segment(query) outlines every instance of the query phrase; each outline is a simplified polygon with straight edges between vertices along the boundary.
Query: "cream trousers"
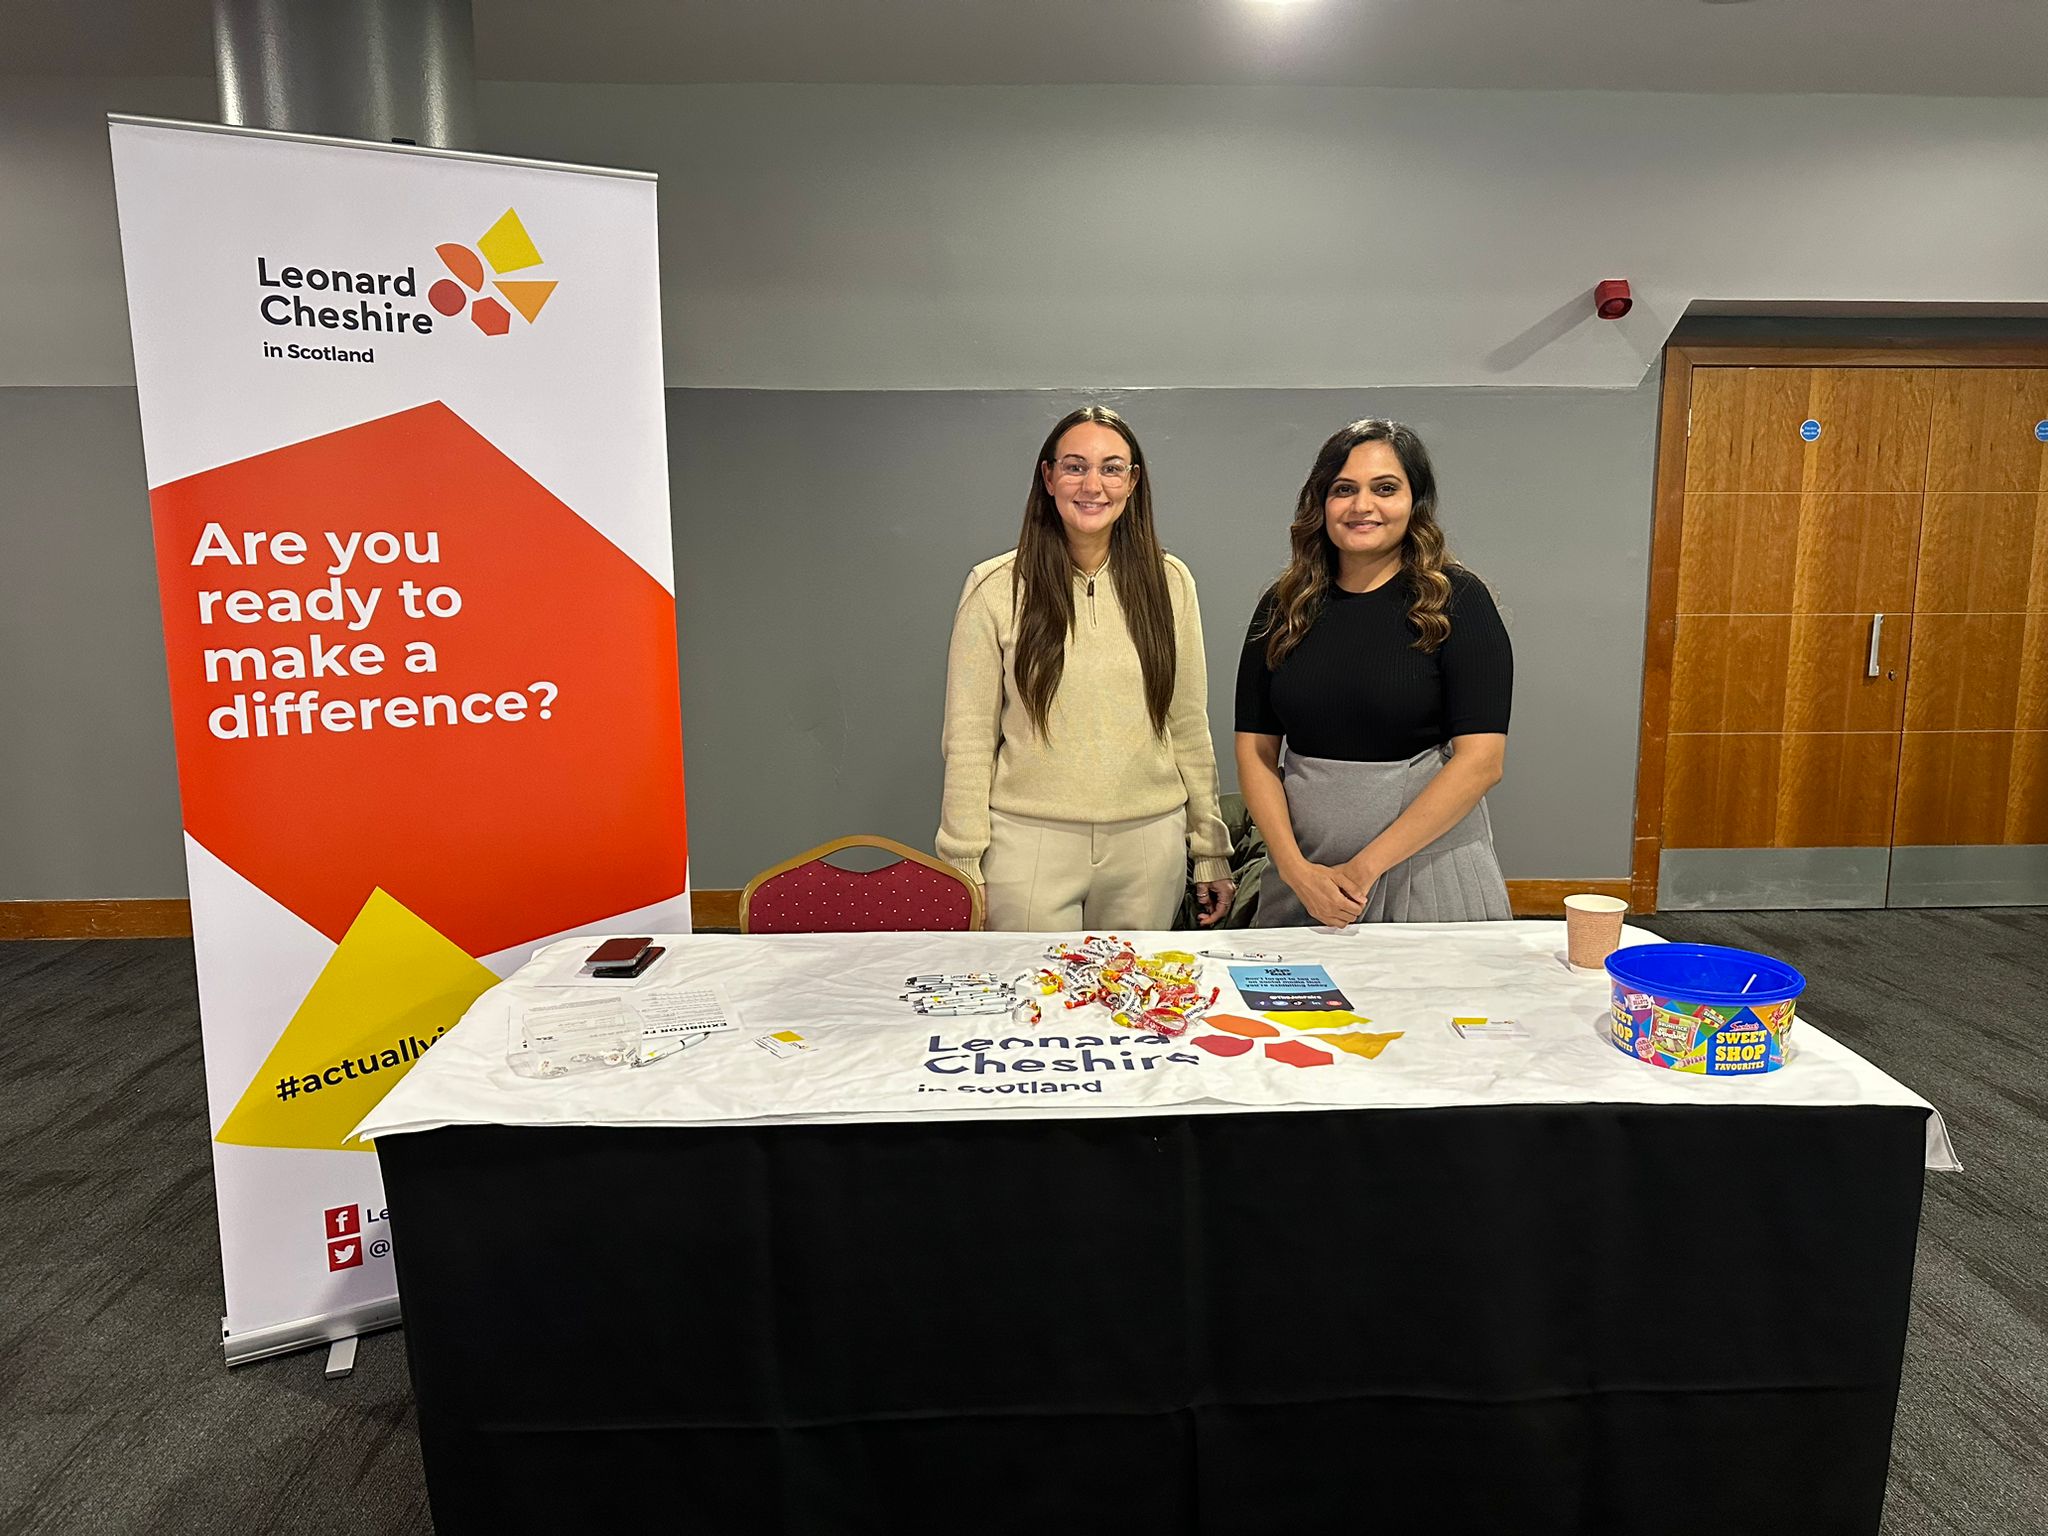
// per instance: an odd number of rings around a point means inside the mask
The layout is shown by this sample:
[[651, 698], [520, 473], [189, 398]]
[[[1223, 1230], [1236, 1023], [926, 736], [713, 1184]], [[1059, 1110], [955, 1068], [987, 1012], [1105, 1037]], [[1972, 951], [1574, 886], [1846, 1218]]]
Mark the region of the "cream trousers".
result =
[[987, 900], [986, 927], [991, 930], [1045, 932], [1162, 930], [1170, 926], [1187, 886], [1187, 816], [1184, 807], [1159, 816], [1102, 824], [1067, 822], [990, 812], [990, 841], [981, 861]]

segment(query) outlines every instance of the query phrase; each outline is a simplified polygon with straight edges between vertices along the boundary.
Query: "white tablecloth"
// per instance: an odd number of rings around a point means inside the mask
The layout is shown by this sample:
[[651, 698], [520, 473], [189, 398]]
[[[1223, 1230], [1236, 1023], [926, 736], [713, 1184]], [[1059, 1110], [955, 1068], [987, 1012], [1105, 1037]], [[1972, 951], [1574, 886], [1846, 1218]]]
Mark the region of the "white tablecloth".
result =
[[[1228, 1058], [1195, 1046], [1193, 1036], [1167, 1041], [1118, 1027], [1099, 1006], [1066, 1011], [1053, 996], [1036, 1027], [997, 1016], [921, 1017], [900, 999], [908, 976], [977, 970], [1015, 976], [1034, 967], [1051, 938], [1016, 934], [700, 935], [663, 938], [670, 951], [640, 986], [721, 986], [740, 1017], [740, 1028], [648, 1065], [538, 1081], [515, 1074], [506, 1062], [518, 1009], [575, 995], [521, 978], [559, 977], [596, 938], [562, 940], [480, 999], [357, 1128], [362, 1137], [456, 1125], [702, 1126], [736, 1122], [860, 1122], [926, 1117], [1128, 1115], [1331, 1107], [1400, 1108], [1572, 1103], [1915, 1106], [1927, 1110], [1926, 1167], [1960, 1168], [1939, 1113], [1922, 1098], [1815, 1027], [1807, 1005], [1824, 1014], [1826, 997], [1802, 997], [1788, 1065], [1769, 1075], [1710, 1079], [1647, 1066], [1615, 1049], [1608, 1037], [1610, 990], [1605, 975], [1573, 971], [1564, 962], [1561, 922], [1514, 922], [1122, 935], [1139, 950], [1257, 950], [1324, 967], [1364, 1022], [1341, 1031], [1397, 1035], [1375, 1057], [1318, 1048], [1327, 1061], [1298, 1067], [1256, 1048]], [[1529, 1032], [1523, 1040], [1466, 1041], [1449, 1026], [1452, 1016], [1514, 1018]], [[1204, 959], [1203, 987], [1223, 987], [1214, 1011], [1258, 1017], [1231, 985], [1227, 959]], [[813, 1049], [779, 1058], [756, 1043], [763, 1034], [798, 1029]], [[1281, 1035], [1315, 1046], [1319, 1032], [1286, 1030]], [[1653, 934], [1630, 928], [1624, 943], [1662, 942]]]

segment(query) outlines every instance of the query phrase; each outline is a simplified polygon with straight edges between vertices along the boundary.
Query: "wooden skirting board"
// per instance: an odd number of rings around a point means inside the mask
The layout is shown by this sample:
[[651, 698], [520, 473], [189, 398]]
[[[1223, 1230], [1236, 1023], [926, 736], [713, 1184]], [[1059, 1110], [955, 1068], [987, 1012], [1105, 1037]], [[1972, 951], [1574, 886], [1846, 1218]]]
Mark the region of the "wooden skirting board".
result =
[[1580, 880], [1510, 880], [1506, 882], [1513, 912], [1518, 917], [1563, 919], [1565, 897], [1575, 894], [1594, 894], [1630, 900], [1631, 884], [1629, 877], [1603, 877]]
[[[191, 936], [189, 904], [185, 899], [111, 899], [99, 900], [0, 902], [0, 940], [107, 938], [183, 938]], [[1626, 876], [1581, 880], [1523, 880], [1507, 882], [1511, 903], [1516, 916], [1561, 918], [1563, 897], [1580, 891], [1628, 899], [1630, 883]], [[691, 892], [693, 926], [706, 931], [737, 930], [740, 894], [738, 889], [710, 889]]]
[[700, 930], [738, 930], [741, 893], [739, 889], [713, 889], [709, 890], [696, 890], [691, 893], [691, 910], [693, 927]]
[[189, 901], [182, 899], [125, 899], [0, 902], [0, 940], [25, 939], [124, 938], [183, 938], [191, 936]]

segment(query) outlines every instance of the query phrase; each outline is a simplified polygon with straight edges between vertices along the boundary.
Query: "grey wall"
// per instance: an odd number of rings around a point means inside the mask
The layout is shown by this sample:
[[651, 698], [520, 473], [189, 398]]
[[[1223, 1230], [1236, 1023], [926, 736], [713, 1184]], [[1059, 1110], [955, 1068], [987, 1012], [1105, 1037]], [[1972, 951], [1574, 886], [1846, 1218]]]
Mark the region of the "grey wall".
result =
[[[670, 385], [819, 390], [1125, 386], [1263, 388], [1494, 384], [1633, 388], [1693, 299], [2015, 303], [2048, 300], [2048, 99], [1391, 90], [1260, 86], [600, 86], [485, 82], [477, 106], [487, 149], [660, 173], [665, 354]], [[211, 87], [195, 81], [0, 80], [0, 384], [131, 383], [103, 116], [107, 109], [210, 116]], [[1591, 318], [1590, 288], [1610, 275], [1632, 280], [1638, 307], [1618, 324]]]
[[[1071, 393], [671, 391], [669, 407], [693, 870], [700, 885], [733, 885], [782, 856], [853, 830], [877, 831], [928, 848], [936, 824], [944, 656], [954, 603], [969, 565], [1014, 545], [1034, 453], [1049, 424], [1083, 396]], [[1142, 391], [1099, 395], [1127, 414], [1147, 451], [1162, 539], [1193, 568], [1201, 590], [1214, 736], [1229, 785], [1235, 663], [1254, 601], [1285, 560], [1285, 527], [1314, 450], [1331, 429], [1360, 414], [1396, 414], [1422, 431], [1438, 466], [1452, 547], [1497, 588], [1515, 640], [1519, 675], [1507, 780], [1494, 795], [1494, 822], [1509, 877], [1624, 875], [1628, 867], [1655, 414], [1655, 388], [1636, 391]]]
[[179, 896], [186, 889], [164, 657], [138, 416], [133, 388], [0, 388], [0, 900]]
[[[2048, 298], [2048, 100], [1191, 86], [941, 87], [583, 87], [503, 83], [483, 86], [479, 104], [495, 147], [651, 168], [663, 176], [665, 329], [671, 383], [809, 389], [1060, 387], [1079, 382], [1241, 388], [1496, 384], [1634, 387], [1690, 301], [1705, 298], [2008, 302]], [[1635, 284], [1637, 310], [1616, 324], [1592, 318], [1592, 285], [1615, 275]]]
[[216, 120], [217, 99], [210, 80], [23, 80], [0, 77], [0, 386], [132, 384], [134, 379], [105, 114], [116, 110], [194, 120]]

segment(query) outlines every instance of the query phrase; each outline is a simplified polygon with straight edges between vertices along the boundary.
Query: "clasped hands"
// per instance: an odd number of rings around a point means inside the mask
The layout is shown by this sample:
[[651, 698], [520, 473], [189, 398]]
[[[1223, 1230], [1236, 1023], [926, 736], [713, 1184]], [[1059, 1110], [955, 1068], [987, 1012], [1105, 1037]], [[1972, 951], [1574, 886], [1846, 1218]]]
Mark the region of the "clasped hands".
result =
[[1318, 865], [1298, 855], [1290, 865], [1278, 867], [1278, 873], [1298, 897], [1311, 918], [1322, 926], [1344, 927], [1357, 921], [1378, 878], [1383, 873], [1369, 856], [1370, 850], [1364, 850], [1342, 865]]
[[1236, 890], [1235, 880], [1227, 879], [1197, 882], [1195, 888], [1197, 922], [1202, 928], [1214, 927], [1228, 915]]

